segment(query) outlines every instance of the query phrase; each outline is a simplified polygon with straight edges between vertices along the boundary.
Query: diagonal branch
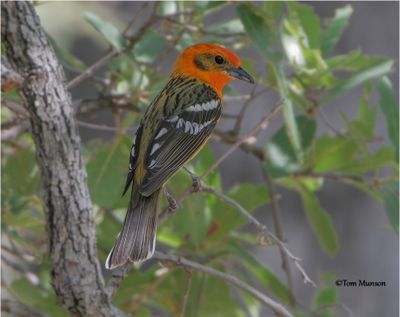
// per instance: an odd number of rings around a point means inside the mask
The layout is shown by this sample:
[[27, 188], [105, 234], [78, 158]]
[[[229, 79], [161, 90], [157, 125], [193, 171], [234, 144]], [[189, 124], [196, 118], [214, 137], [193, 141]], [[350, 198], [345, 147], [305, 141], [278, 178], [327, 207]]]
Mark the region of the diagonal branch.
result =
[[289, 249], [286, 246], [284, 242], [272, 233], [268, 231], [266, 226], [260, 222], [253, 216], [244, 208], [237, 202], [224, 194], [217, 191], [211, 187], [206, 187], [201, 185], [198, 191], [212, 193], [221, 200], [231, 205], [237, 209], [243, 216], [247, 218], [248, 222], [253, 225], [258, 229], [261, 236], [265, 235], [276, 243], [280, 249], [288, 258], [292, 260], [296, 267], [300, 272], [303, 279], [304, 283], [316, 287], [316, 285], [309, 277], [303, 268], [300, 263], [301, 259], [293, 255]]
[[7, 313], [8, 313], [12, 316], [17, 317], [23, 317], [27, 316], [34, 317], [48, 317], [48, 315], [45, 315], [38, 312], [23, 304], [19, 303], [19, 302], [8, 299], [2, 299], [1, 302], [1, 311]]
[[[280, 111], [283, 105], [278, 105], [272, 109], [270, 113], [262, 118], [255, 126], [252, 130], [243, 137], [235, 142], [224, 154], [220, 157], [199, 177], [198, 176], [199, 181], [204, 178], [212, 172], [233, 152], [243, 144], [254, 141], [256, 137], [262, 130], [266, 129], [269, 124], [277, 115]], [[176, 201], [179, 206], [183, 200], [193, 192], [193, 186], [189, 186], [180, 196]], [[161, 211], [158, 217], [159, 221], [160, 222], [164, 221], [169, 214], [173, 211], [171, 208], [167, 207]]]
[[[76, 86], [81, 82], [93, 76], [96, 71], [101, 68], [105, 66], [111, 59], [116, 57], [120, 55], [133, 47], [143, 36], [148, 29], [155, 23], [160, 19], [156, 14], [159, 2], [155, 2], [153, 6], [152, 11], [150, 17], [140, 29], [136, 33], [136, 34], [128, 39], [128, 43], [125, 47], [121, 49], [113, 48], [104, 56], [85, 70], [84, 72], [74, 78], [68, 83], [67, 88], [70, 89]], [[127, 31], [130, 27], [129, 24], [123, 33], [125, 36]]]
[[264, 305], [269, 308], [274, 312], [276, 316], [282, 316], [289, 317], [293, 316], [285, 307], [272, 299], [251, 286], [243, 282], [234, 276], [228, 274], [214, 269], [210, 267], [191, 261], [182, 257], [163, 253], [156, 251], [154, 254], [153, 258], [158, 260], [162, 262], [168, 262], [189, 269], [199, 271], [223, 280], [228, 283], [236, 287], [249, 294], [258, 300]]

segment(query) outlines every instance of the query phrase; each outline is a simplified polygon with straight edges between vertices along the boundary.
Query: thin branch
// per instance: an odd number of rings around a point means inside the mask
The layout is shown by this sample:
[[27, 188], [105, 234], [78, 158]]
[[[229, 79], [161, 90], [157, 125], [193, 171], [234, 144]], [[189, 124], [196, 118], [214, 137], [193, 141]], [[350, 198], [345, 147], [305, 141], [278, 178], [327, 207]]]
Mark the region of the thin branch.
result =
[[80, 126], [92, 129], [105, 131], [118, 132], [118, 133], [123, 132], [123, 133], [126, 132], [130, 131], [133, 132], [136, 130], [132, 128], [128, 128], [120, 129], [122, 128], [113, 127], [105, 125], [95, 124], [87, 122], [80, 120], [76, 120], [76, 121]]
[[381, 137], [362, 138], [358, 138], [353, 136], [346, 135], [344, 132], [340, 131], [331, 124], [329, 120], [325, 115], [323, 111], [319, 108], [318, 113], [321, 119], [322, 119], [329, 129], [331, 129], [335, 135], [341, 137], [345, 139], [350, 140], [361, 142], [365, 142], [372, 143], [376, 142], [377, 143], [382, 142], [385, 140]]
[[[273, 221], [275, 230], [277, 237], [280, 241], [285, 241], [280, 216], [281, 213], [276, 191], [273, 181], [267, 172], [260, 163], [260, 166], [262, 171], [263, 177], [267, 185], [269, 195], [271, 200]], [[282, 261], [282, 268], [286, 275], [288, 285], [289, 293], [289, 298], [291, 306], [295, 307], [296, 303], [295, 298], [293, 292], [293, 283], [292, 274], [289, 263], [287, 254], [284, 251], [282, 247], [279, 247]]]
[[184, 317], [185, 315], [186, 308], [188, 301], [191, 288], [193, 275], [191, 270], [187, 270], [187, 273], [188, 275], [186, 288], [183, 299], [183, 302], [180, 314], [181, 317]]
[[201, 304], [204, 291], [206, 276], [204, 272], [201, 272], [200, 284], [198, 288], [198, 292], [196, 297], [195, 306], [194, 316], [192, 317], [197, 317], [199, 316], [200, 306]]
[[5, 92], [8, 91], [12, 90], [14, 88], [19, 88], [22, 86], [23, 82], [23, 77], [17, 72], [14, 69], [10, 64], [8, 60], [8, 59], [3, 56], [1, 56], [1, 91]]
[[[262, 161], [266, 160], [267, 157], [264, 149], [249, 142], [245, 143], [240, 144], [240, 149], [249, 154], [253, 155], [258, 159]], [[222, 131], [218, 129], [214, 129], [213, 132], [212, 138], [220, 142], [222, 142], [228, 144], [235, 144], [238, 140], [237, 136], [234, 136], [233, 133], [229, 132]]]
[[305, 284], [313, 285], [311, 286], [316, 287], [316, 285], [308, 276], [305, 271], [300, 264], [301, 259], [293, 255], [290, 251], [281, 240], [269, 231], [266, 226], [261, 223], [244, 208], [238, 203], [234, 200], [227, 196], [222, 193], [217, 192], [214, 188], [206, 187], [205, 188], [201, 187], [200, 191], [208, 192], [214, 194], [220, 199], [231, 205], [237, 209], [241, 214], [247, 218], [249, 223], [255, 226], [259, 229], [259, 236], [265, 235], [273, 240], [279, 247], [293, 262], [297, 268], [300, 272]]
[[262, 89], [256, 93], [257, 85], [254, 85], [250, 95], [248, 99], [247, 99], [242, 107], [235, 123], [235, 125], [233, 129], [233, 134], [237, 137], [240, 133], [241, 129], [242, 121], [248, 108], [255, 99], [267, 91], [267, 87], [263, 89]]
[[228, 196], [224, 194], [219, 192], [213, 188], [208, 186], [204, 186], [202, 184], [199, 190], [200, 192], [211, 193], [217, 197], [221, 200], [234, 207], [247, 219], [248, 223], [255, 226], [259, 231], [263, 233], [267, 231], [267, 226], [258, 221], [255, 217], [254, 217], [236, 201]]
[[[270, 113], [261, 119], [257, 125], [247, 134], [243, 137], [237, 141], [213, 164], [199, 177], [199, 180], [203, 179], [213, 171], [235, 150], [243, 144], [249, 141], [254, 139], [258, 133], [267, 128], [270, 122], [274, 119], [281, 109], [283, 105], [278, 105], [272, 109]], [[194, 192], [193, 186], [189, 186], [176, 200], [177, 204], [180, 205], [183, 200], [192, 193]], [[173, 211], [168, 207], [163, 210], [159, 213], [158, 219], [160, 223], [164, 221], [167, 216]]]
[[[340, 182], [349, 183], [358, 183], [363, 184], [371, 188], [375, 188], [378, 187], [378, 188], [384, 183], [386, 179], [382, 178], [366, 178], [358, 176], [350, 175], [345, 175], [329, 173], [324, 173], [302, 172], [296, 172], [292, 175], [295, 177], [303, 177], [318, 178], [322, 178]], [[389, 179], [391, 178], [390, 176]]]
[[162, 262], [166, 262], [174, 264], [185, 268], [194, 270], [205, 273], [211, 276], [221, 279], [226, 282], [236, 287], [249, 294], [253, 297], [258, 300], [264, 305], [272, 310], [275, 314], [277, 316], [293, 317], [293, 315], [282, 305], [251, 286], [243, 282], [234, 276], [228, 274], [214, 269], [210, 267], [191, 261], [182, 257], [163, 253], [156, 251], [154, 254], [153, 258]]
[[322, 310], [328, 308], [340, 308], [350, 317], [354, 317], [354, 315], [351, 309], [346, 305], [342, 303], [338, 303], [334, 304], [325, 304], [320, 306], [312, 312], [315, 313], [313, 314], [317, 313]]
[[7, 299], [2, 299], [1, 302], [1, 311], [7, 313], [8, 313], [12, 316], [19, 317], [25, 317], [27, 316], [32, 317], [46, 317], [49, 315], [42, 314], [19, 302]]
[[70, 89], [92, 76], [96, 71], [106, 65], [108, 61], [116, 57], [130, 49], [140, 40], [147, 30], [149, 28], [159, 20], [158, 16], [156, 15], [156, 11], [158, 7], [159, 3], [155, 2], [153, 6], [151, 14], [149, 18], [146, 22], [137, 32], [134, 36], [130, 37], [128, 43], [124, 48], [120, 49], [114, 48], [104, 56], [85, 70], [84, 72], [77, 76], [73, 79], [67, 84], [67, 88]]
[[199, 177], [202, 179], [208, 175], [222, 163], [231, 153], [237, 149], [240, 145], [250, 141], [250, 142], [254, 143], [256, 135], [263, 130], [265, 130], [269, 124], [275, 117], [280, 111], [283, 105], [278, 105], [272, 109], [270, 113], [261, 119], [259, 123], [247, 134], [242, 138], [235, 143], [213, 164]]

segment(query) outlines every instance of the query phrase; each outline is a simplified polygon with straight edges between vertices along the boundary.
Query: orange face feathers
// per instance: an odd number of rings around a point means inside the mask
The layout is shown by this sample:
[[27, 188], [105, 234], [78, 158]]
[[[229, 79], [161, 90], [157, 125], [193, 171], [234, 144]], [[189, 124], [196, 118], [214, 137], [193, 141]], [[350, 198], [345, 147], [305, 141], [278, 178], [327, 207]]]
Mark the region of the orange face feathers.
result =
[[231, 51], [219, 45], [207, 43], [201, 43], [189, 47], [184, 50], [178, 58], [173, 71], [172, 76], [180, 76], [197, 78], [199, 80], [209, 85], [222, 97], [222, 90], [228, 82], [236, 78], [248, 81], [249, 82], [254, 82], [251, 76], [240, 67], [241, 62], [239, 57]]

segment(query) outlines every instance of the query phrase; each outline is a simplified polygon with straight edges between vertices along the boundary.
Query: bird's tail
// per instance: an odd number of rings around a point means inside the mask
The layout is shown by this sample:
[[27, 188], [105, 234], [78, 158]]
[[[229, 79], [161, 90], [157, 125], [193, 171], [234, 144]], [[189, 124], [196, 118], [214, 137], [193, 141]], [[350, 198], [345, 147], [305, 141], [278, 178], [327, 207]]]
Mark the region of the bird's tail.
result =
[[122, 265], [129, 261], [142, 261], [151, 257], [154, 252], [156, 239], [157, 221], [157, 212], [160, 199], [160, 195], [162, 188], [156, 191], [148, 197], [142, 195], [133, 187], [129, 205], [121, 231], [114, 246], [108, 256], [105, 265], [106, 269], [112, 269]]

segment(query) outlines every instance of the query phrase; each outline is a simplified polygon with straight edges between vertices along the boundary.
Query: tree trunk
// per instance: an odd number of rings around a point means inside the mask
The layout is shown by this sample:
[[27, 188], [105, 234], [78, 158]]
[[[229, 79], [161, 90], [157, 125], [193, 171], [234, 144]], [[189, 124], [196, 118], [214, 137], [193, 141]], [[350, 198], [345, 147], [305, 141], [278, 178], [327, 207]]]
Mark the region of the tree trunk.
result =
[[101, 267], [97, 257], [94, 225], [91, 212], [92, 206], [87, 185], [85, 168], [80, 149], [80, 139], [74, 119], [70, 96], [66, 88], [65, 76], [31, 3], [23, 1], [19, 2], [9, 2], [1, 1], [2, 23], [2, 36], [6, 55], [15, 71], [24, 78], [21, 90], [30, 119], [32, 134], [36, 147], [37, 161], [41, 171], [46, 212], [53, 285], [59, 301], [74, 316], [122, 316], [126, 315], [112, 306], [110, 297], [105, 290]]

